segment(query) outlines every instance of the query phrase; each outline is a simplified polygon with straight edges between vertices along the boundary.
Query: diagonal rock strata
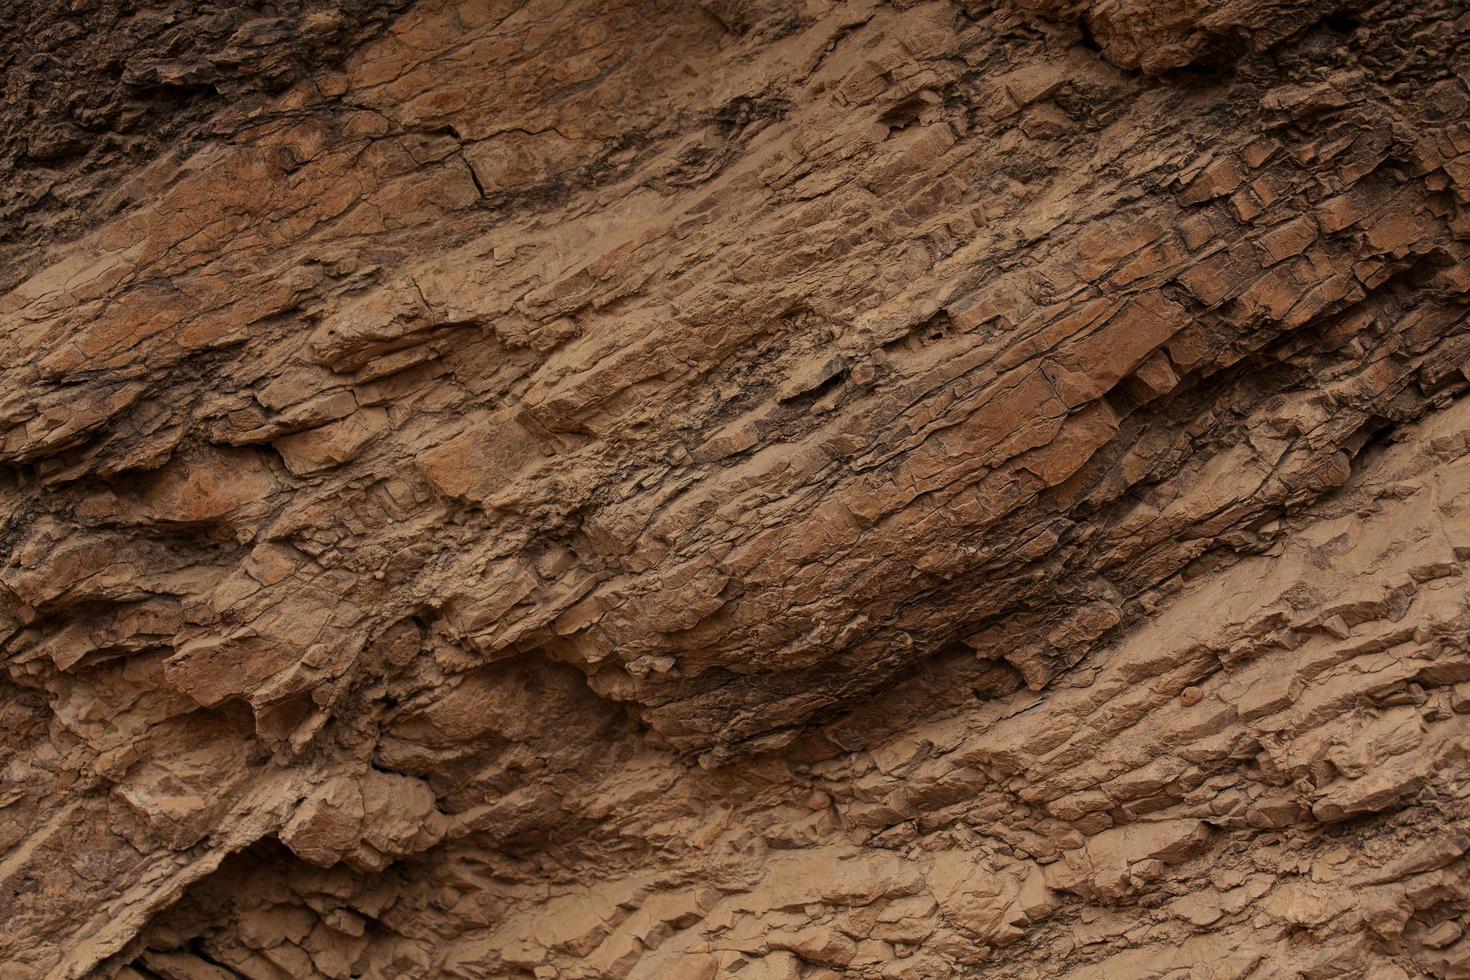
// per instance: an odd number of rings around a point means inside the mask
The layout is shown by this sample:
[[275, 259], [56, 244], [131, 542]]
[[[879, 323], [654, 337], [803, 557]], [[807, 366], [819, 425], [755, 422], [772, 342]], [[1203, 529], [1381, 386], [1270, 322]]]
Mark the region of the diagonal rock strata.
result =
[[[1464, 576], [1470, 339], [1470, 16], [1453, 1], [1230, 3], [460, 3], [282, 5], [267, 23], [205, 8], [46, 43], [131, 60], [101, 117], [34, 94], [5, 124], [76, 137], [49, 156], [8, 136], [0, 334], [0, 637], [4, 650], [0, 977], [463, 977], [1462, 976], [1469, 969], [1465, 731], [1470, 692]], [[39, 62], [11, 60], [7, 87], [61, 85]], [[138, 86], [156, 74], [203, 85], [190, 100]]]

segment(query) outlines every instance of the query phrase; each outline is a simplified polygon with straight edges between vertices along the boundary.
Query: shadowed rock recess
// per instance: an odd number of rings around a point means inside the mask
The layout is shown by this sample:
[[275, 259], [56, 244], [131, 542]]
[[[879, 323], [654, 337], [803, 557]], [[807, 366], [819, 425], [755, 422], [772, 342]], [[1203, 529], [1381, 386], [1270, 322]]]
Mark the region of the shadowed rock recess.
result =
[[0, 979], [190, 980], [332, 978], [1311, 978], [1470, 978], [1470, 10], [1463, 0], [261, 0], [245, 3], [25, 0], [0, 13], [0, 854]]

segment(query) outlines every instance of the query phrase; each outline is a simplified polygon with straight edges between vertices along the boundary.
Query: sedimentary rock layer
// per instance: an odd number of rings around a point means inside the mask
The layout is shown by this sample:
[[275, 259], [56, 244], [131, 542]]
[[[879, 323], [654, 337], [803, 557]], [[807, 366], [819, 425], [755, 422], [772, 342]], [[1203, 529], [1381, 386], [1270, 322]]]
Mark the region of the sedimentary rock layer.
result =
[[1458, 0], [1033, 0], [898, 2], [419, 1], [237, 5], [20, 4], [38, 30], [7, 33], [0, 161], [0, 686], [0, 978], [760, 978], [1470, 976], [1470, 606], [1470, 12]]

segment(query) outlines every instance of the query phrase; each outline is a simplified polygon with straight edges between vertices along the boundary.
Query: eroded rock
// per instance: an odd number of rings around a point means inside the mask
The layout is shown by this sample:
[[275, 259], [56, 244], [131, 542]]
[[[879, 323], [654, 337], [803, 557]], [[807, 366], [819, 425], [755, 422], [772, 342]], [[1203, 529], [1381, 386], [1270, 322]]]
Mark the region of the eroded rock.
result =
[[6, 65], [0, 287], [0, 684], [0, 978], [757, 978], [1463, 976], [1470, 967], [1466, 726], [1470, 708], [1470, 400], [1470, 17], [1454, 2], [917, 2], [468, 4], [424, 0], [262, 9], [44, 7]]

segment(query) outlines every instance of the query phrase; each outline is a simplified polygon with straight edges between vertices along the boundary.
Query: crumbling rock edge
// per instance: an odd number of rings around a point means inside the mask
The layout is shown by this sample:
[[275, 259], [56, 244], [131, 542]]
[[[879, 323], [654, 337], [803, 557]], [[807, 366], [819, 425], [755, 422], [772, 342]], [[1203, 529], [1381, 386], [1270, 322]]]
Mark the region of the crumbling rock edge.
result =
[[[0, 344], [0, 635], [6, 667], [0, 704], [0, 978], [653, 977], [1460, 977], [1470, 973], [1467, 559], [1470, 555], [1470, 14], [1455, 2], [957, 2], [419, 3], [282, 4], [256, 19], [210, 7], [130, 21], [101, 4], [83, 41], [51, 10], [36, 51], [86, 50], [104, 87], [74, 97], [41, 59], [7, 61], [6, 152]], [[137, 86], [149, 78], [210, 88], [184, 105]]]

